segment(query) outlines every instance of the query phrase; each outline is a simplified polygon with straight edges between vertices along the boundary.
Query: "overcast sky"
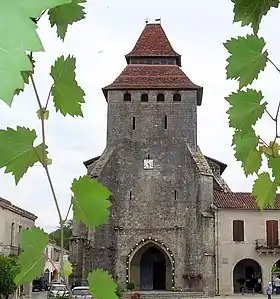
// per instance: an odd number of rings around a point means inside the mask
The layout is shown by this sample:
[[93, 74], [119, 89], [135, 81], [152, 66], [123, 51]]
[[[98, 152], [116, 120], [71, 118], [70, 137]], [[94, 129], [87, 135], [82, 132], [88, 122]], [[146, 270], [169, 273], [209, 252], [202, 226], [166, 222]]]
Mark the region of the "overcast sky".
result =
[[[227, 54], [222, 43], [232, 36], [242, 35], [251, 32], [249, 28], [241, 29], [239, 25], [233, 25], [232, 4], [230, 0], [203, 0], [197, 1], [175, 0], [145, 0], [139, 1], [117, 0], [88, 0], [86, 19], [70, 27], [66, 40], [63, 45], [56, 36], [55, 29], [50, 29], [47, 18], [40, 22], [39, 32], [47, 53], [36, 54], [36, 81], [42, 97], [46, 97], [51, 83], [49, 72], [52, 64], [58, 56], [72, 54], [77, 57], [77, 78], [86, 93], [86, 104], [82, 107], [86, 118], [77, 118], [65, 117], [52, 113], [47, 125], [47, 138], [53, 164], [50, 168], [57, 193], [64, 213], [67, 209], [71, 193], [70, 186], [73, 178], [85, 174], [86, 170], [82, 162], [100, 154], [104, 150], [106, 139], [106, 101], [100, 89], [117, 77], [126, 65], [124, 57], [133, 47], [145, 25], [145, 18], [162, 18], [162, 24], [175, 50], [182, 55], [183, 69], [193, 82], [204, 87], [203, 105], [198, 108], [198, 136], [199, 144], [204, 154], [220, 160], [229, 165], [223, 174], [233, 191], [251, 191], [253, 178], [245, 178], [239, 163], [235, 161], [234, 154], [231, 148], [231, 131], [228, 127], [226, 111], [228, 107], [224, 97], [236, 89], [237, 84], [226, 80], [225, 69]], [[38, 216], [37, 224], [49, 231], [58, 224], [57, 215], [42, 167], [37, 166], [30, 170], [16, 188], [12, 175], [0, 172], [0, 197], [6, 198], [15, 204], [34, 213]], [[36, 116], [37, 106], [32, 88], [26, 88], [24, 93], [16, 98], [11, 108], [0, 101], [0, 128], [14, 127], [18, 124], [34, 128], [40, 133], [40, 124]], [[260, 34], [265, 37], [271, 58], [280, 66], [279, 45], [279, 26], [275, 26], [280, 16], [280, 9], [274, 9], [264, 20]], [[273, 68], [269, 67], [254, 86], [261, 88], [269, 101], [271, 110], [275, 109], [276, 102], [279, 97], [279, 76]], [[273, 124], [267, 118], [259, 127], [260, 134], [267, 140], [274, 132]]]

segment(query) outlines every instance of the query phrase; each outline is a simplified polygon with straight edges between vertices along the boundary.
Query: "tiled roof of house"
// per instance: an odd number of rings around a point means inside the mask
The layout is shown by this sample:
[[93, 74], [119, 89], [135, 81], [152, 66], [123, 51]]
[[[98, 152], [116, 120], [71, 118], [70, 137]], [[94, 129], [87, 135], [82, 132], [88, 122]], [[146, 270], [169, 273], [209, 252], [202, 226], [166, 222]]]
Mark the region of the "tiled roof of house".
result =
[[180, 57], [180, 55], [174, 51], [161, 25], [159, 24], [147, 24], [141, 34], [133, 49], [130, 53], [125, 56], [128, 57], [133, 57], [131, 56], [137, 57], [141, 56], [146, 57], [156, 56], [173, 57]]
[[187, 89], [201, 89], [201, 87], [194, 84], [178, 66], [174, 65], [127, 65], [120, 75], [117, 77], [113, 83], [105, 87], [104, 90], [113, 89], [157, 89], [161, 88], [166, 89], [170, 88]]
[[[238, 192], [223, 192], [215, 190], [214, 191], [214, 203], [217, 208], [226, 209], [234, 209], [255, 210], [259, 210], [259, 208], [255, 199], [251, 194], [252, 193]], [[277, 194], [277, 195], [274, 208], [267, 208], [270, 209], [280, 209], [280, 194]]]

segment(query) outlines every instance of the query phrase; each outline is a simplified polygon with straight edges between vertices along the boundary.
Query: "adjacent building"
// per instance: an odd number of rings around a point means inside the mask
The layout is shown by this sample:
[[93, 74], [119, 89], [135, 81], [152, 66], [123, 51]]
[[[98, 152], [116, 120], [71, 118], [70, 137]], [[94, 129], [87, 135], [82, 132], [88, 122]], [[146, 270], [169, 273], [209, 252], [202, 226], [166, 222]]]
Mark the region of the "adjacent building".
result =
[[[35, 225], [35, 221], [37, 218], [37, 216], [25, 210], [14, 205], [10, 201], [0, 198], [0, 254], [7, 256], [12, 256], [20, 254], [19, 235], [22, 230], [31, 228]], [[29, 284], [23, 285], [23, 291], [27, 296], [30, 295], [31, 289]]]
[[[104, 268], [110, 271], [116, 280], [123, 285], [132, 281], [136, 288], [145, 291], [155, 290], [201, 292], [209, 296], [231, 294], [239, 292], [243, 286], [246, 292], [252, 292], [252, 284], [257, 292], [257, 285], [264, 286], [271, 278], [271, 269], [280, 255], [278, 239], [278, 209], [259, 212], [254, 199], [249, 194], [232, 192], [222, 177], [227, 165], [202, 153], [197, 143], [197, 111], [202, 102], [203, 89], [191, 81], [181, 68], [181, 55], [173, 49], [160, 23], [147, 23], [132, 51], [125, 56], [127, 65], [115, 81], [102, 89], [108, 105], [107, 124], [107, 145], [102, 155], [84, 162], [90, 176], [106, 185], [113, 192], [111, 212], [108, 224], [93, 231], [86, 228], [80, 223], [74, 222], [70, 256], [74, 266], [73, 279], [74, 283], [81, 284], [85, 282], [89, 271], [96, 268]], [[278, 200], [276, 207], [280, 207]]]

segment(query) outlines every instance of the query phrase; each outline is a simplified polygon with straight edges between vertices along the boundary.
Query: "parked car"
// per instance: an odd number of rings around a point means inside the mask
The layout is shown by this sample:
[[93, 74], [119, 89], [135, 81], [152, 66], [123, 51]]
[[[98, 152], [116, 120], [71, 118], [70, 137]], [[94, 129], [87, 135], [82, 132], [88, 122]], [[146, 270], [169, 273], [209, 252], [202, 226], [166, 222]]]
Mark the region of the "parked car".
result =
[[89, 287], [85, 286], [76, 286], [78, 287], [74, 287], [72, 291], [72, 294], [75, 299], [94, 299], [90, 293]]
[[47, 294], [47, 298], [49, 299], [54, 298], [58, 296], [62, 296], [69, 297], [69, 291], [67, 289], [66, 285], [62, 284], [52, 284]]
[[33, 283], [32, 291], [34, 292], [39, 291], [39, 292], [42, 291], [42, 287], [41, 282], [40, 280], [34, 280]]

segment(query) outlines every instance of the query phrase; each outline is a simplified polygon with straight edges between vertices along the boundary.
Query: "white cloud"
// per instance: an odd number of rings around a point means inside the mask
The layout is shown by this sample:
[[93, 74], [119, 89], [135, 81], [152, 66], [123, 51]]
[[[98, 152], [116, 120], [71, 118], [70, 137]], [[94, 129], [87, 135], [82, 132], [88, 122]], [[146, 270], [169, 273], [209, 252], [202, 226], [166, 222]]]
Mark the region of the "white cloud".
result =
[[[218, 0], [213, 3], [208, 0], [192, 1], [177, 0], [172, 2], [157, 0], [143, 0], [139, 2], [106, 0], [106, 2], [100, 0], [87, 3], [87, 19], [71, 27], [65, 43], [61, 43], [56, 36], [55, 29], [50, 29], [47, 18], [41, 20], [39, 32], [47, 52], [36, 54], [36, 81], [42, 97], [46, 98], [51, 82], [49, 74], [51, 65], [59, 55], [74, 54], [77, 59], [77, 79], [87, 94], [84, 109], [85, 118], [73, 118], [56, 115], [51, 110], [51, 117], [47, 125], [47, 138], [53, 161], [51, 168], [58, 196], [64, 212], [66, 212], [71, 194], [70, 187], [72, 179], [85, 173], [85, 168], [81, 162], [101, 153], [106, 143], [106, 102], [100, 88], [110, 83], [119, 75], [125, 65], [124, 55], [132, 49], [144, 26], [145, 17], [157, 18], [161, 17], [164, 28], [176, 51], [183, 55], [183, 68], [192, 81], [204, 87], [204, 96], [202, 106], [198, 108], [199, 114], [199, 143], [204, 153], [229, 164], [224, 176], [234, 191], [251, 191], [253, 178], [246, 179], [238, 163], [234, 159], [231, 147], [231, 132], [228, 127], [226, 111], [228, 107], [224, 97], [236, 89], [236, 84], [225, 79], [226, 52], [222, 43], [230, 37], [248, 33], [249, 29], [232, 24], [233, 15], [231, 1]], [[34, 167], [16, 187], [11, 175], [0, 173], [1, 196], [38, 215], [38, 224], [48, 230], [56, 226], [58, 222], [55, 207], [51, 200], [51, 195], [44, 173], [40, 167]], [[40, 125], [36, 115], [37, 107], [32, 89], [28, 87], [15, 101], [11, 109], [0, 102], [0, 129], [19, 124], [34, 128], [40, 133]], [[274, 25], [280, 14], [279, 10], [274, 10], [265, 19], [261, 32], [267, 41], [270, 53], [279, 65], [279, 40], [274, 37], [278, 35], [278, 29]], [[276, 71], [270, 67], [266, 73], [261, 75], [256, 87], [263, 89], [265, 95], [271, 103], [269, 108], [273, 109], [279, 96]], [[271, 131], [271, 123], [266, 119], [259, 129], [264, 138], [268, 138]]]

